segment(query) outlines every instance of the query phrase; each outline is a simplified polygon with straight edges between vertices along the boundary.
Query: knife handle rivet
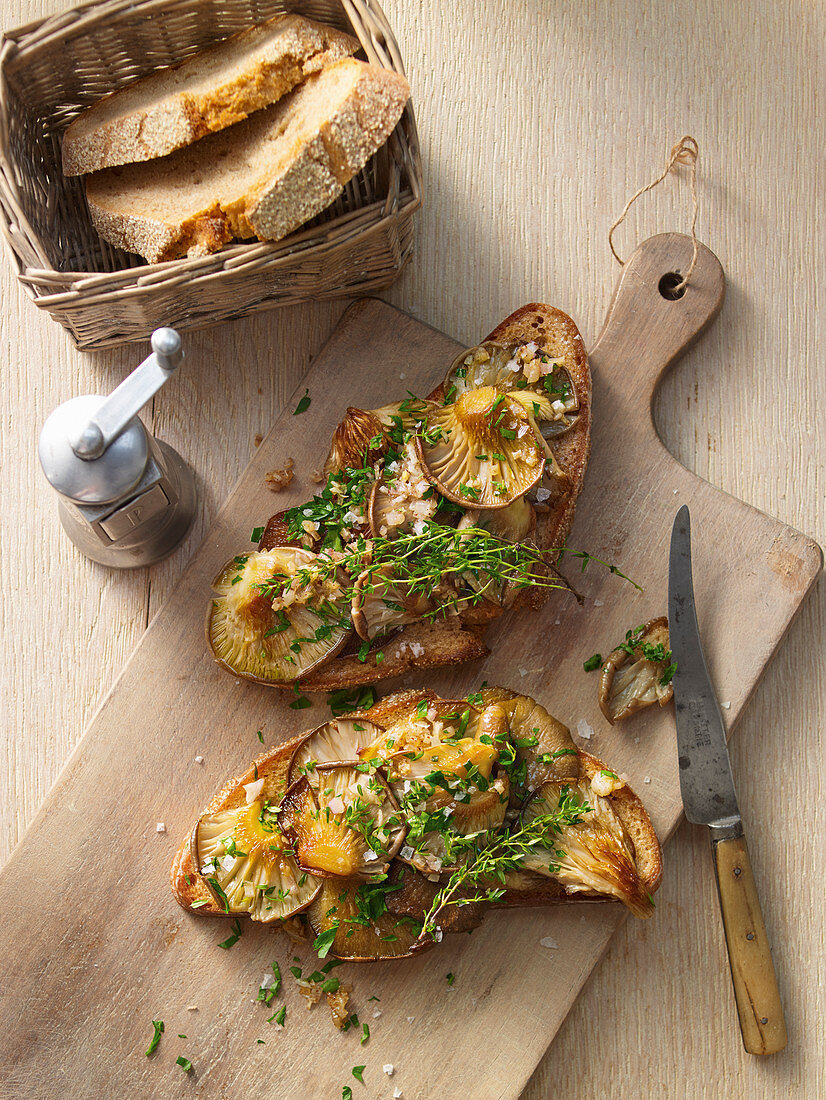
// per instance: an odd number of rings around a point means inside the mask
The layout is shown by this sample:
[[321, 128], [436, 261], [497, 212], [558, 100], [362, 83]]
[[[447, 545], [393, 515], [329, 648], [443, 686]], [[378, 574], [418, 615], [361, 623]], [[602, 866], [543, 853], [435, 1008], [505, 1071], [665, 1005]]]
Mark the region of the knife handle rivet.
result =
[[755, 938], [753, 932], [749, 932], [746, 936], [747, 940], [751, 941]]
[[736, 867], [733, 869], [733, 873], [735, 877], [739, 877], [741, 873], [741, 869], [740, 867]]
[[763, 1017], [762, 1019], [761, 1017], [761, 1024], [765, 1026], [768, 1022], [768, 1018], [767, 1017]]

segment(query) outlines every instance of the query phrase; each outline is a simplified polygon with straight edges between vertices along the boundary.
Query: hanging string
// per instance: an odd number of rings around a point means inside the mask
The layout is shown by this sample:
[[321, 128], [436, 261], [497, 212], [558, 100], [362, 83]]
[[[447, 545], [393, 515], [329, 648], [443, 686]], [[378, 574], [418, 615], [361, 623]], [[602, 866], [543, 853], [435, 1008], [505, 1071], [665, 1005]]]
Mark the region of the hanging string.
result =
[[684, 136], [671, 150], [668, 160], [662, 173], [654, 180], [641, 188], [629, 199], [620, 215], [610, 227], [608, 237], [609, 245], [616, 260], [623, 266], [624, 262], [619, 256], [613, 244], [613, 234], [624, 220], [634, 202], [645, 193], [660, 184], [670, 172], [676, 170], [677, 164], [690, 166], [690, 185], [692, 204], [691, 235], [693, 244], [692, 258], [685, 275], [680, 283], [672, 289], [675, 296], [685, 289], [695, 268], [698, 256], [698, 240], [696, 234], [696, 225], [698, 209], [698, 201], [696, 184], [697, 164], [699, 152], [697, 141], [692, 136]]

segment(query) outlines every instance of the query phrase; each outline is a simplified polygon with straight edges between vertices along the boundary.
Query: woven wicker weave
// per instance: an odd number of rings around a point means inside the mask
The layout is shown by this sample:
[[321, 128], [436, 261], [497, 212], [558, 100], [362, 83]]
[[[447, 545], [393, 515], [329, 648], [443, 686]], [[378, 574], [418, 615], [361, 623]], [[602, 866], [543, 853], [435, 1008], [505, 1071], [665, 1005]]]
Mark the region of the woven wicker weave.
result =
[[198, 328], [279, 305], [355, 294], [388, 285], [400, 271], [412, 249], [412, 217], [421, 200], [421, 164], [414, 116], [410, 103], [389, 141], [326, 212], [280, 242], [233, 244], [214, 255], [150, 265], [101, 241], [90, 222], [82, 179], [64, 177], [60, 167], [61, 132], [81, 109], [138, 76], [178, 61], [214, 42], [283, 11], [295, 11], [356, 35], [369, 61], [403, 73], [397, 43], [376, 0], [94, 0], [69, 11], [5, 34], [0, 58], [0, 226], [17, 264], [20, 280], [37, 305], [65, 326], [80, 349], [102, 348], [144, 338], [158, 325]]

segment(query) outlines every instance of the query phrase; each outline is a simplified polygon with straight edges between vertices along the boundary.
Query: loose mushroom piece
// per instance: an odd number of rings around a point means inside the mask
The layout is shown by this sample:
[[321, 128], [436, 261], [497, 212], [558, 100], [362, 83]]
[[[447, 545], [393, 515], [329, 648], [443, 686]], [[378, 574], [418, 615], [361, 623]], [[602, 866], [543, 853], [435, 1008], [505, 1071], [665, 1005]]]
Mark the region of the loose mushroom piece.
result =
[[290, 786], [317, 765], [338, 762], [355, 763], [359, 761], [361, 751], [378, 738], [383, 732], [382, 728], [359, 715], [355, 717], [341, 717], [330, 720], [309, 733], [296, 749], [290, 764], [289, 780]]
[[576, 422], [580, 403], [571, 376], [561, 359], [553, 358], [532, 342], [506, 347], [491, 341], [459, 354], [451, 366], [443, 384], [445, 402], [455, 400], [469, 390], [491, 386], [520, 402], [533, 417], [543, 438], [554, 438], [570, 430]]
[[524, 811], [523, 820], [528, 824], [541, 815], [552, 814], [567, 805], [570, 822], [549, 836], [549, 847], [532, 847], [522, 862], [523, 869], [551, 877], [563, 885], [567, 894], [582, 894], [613, 897], [621, 901], [638, 917], [650, 917], [653, 911], [653, 903], [638, 874], [632, 841], [608, 798], [598, 795], [587, 778], [566, 781], [556, 780], [546, 783]]
[[657, 702], [662, 708], [673, 698], [673, 689], [671, 681], [675, 667], [672, 663], [672, 654], [669, 648], [668, 622], [666, 617], [660, 617], [627, 632], [625, 641], [612, 651], [604, 664], [600, 679], [599, 696], [600, 708], [611, 725]]
[[391, 859], [402, 845], [405, 833], [404, 823], [397, 804], [384, 778], [349, 765], [327, 764], [310, 769], [287, 792], [279, 811], [279, 826], [284, 836], [295, 850], [297, 862], [302, 869], [320, 877], [331, 875], [343, 877], [358, 876], [366, 878], [385, 873]]
[[329, 659], [342, 648], [350, 632], [349, 605], [343, 595], [344, 579], [330, 559], [300, 548], [282, 546], [237, 557], [227, 564], [213, 583], [215, 594], [207, 615], [207, 637], [215, 658], [238, 676], [264, 683], [290, 682], [296, 680]]
[[248, 805], [203, 815], [194, 828], [190, 842], [193, 862], [216, 901], [231, 913], [248, 913], [253, 920], [265, 922], [284, 919], [305, 909], [319, 892], [321, 885], [320, 878], [302, 872], [285, 843], [278, 828], [276, 814], [265, 801], [254, 800]]
[[401, 533], [421, 534], [426, 524], [434, 518], [438, 507], [438, 499], [425, 473], [413, 441], [408, 441], [400, 460], [386, 465], [380, 479], [374, 483], [369, 498], [366, 512], [372, 536], [376, 538], [392, 538]]
[[394, 578], [392, 565], [388, 564], [377, 568], [369, 566], [356, 580], [351, 605], [351, 618], [357, 634], [363, 639], [371, 640], [398, 626], [421, 620], [437, 608], [431, 596], [412, 591], [410, 586]]
[[324, 475], [347, 469], [360, 469], [371, 466], [374, 462], [383, 456], [388, 446], [388, 440], [381, 420], [372, 412], [349, 406], [345, 416], [334, 432], [331, 449], [323, 467]]
[[347, 879], [329, 878], [324, 880], [321, 891], [310, 907], [307, 914], [311, 927], [317, 936], [334, 932], [328, 955], [347, 961], [371, 961], [380, 959], [405, 957], [431, 947], [433, 940], [419, 940], [420, 922], [407, 915], [398, 916], [389, 911], [388, 905], [392, 902], [392, 892], [399, 889], [398, 885], [389, 883], [372, 883], [353, 877]]
[[515, 769], [511, 792], [511, 805], [521, 805], [527, 797], [551, 780], [577, 778], [580, 773], [579, 757], [569, 730], [531, 697], [497, 687], [487, 687], [480, 692], [485, 705], [496, 703], [502, 707], [506, 715], [517, 761], [520, 767]]
[[445, 497], [466, 507], [493, 509], [504, 508], [539, 482], [545, 466], [545, 458], [531, 426], [528, 411], [511, 396], [500, 393], [492, 386], [465, 391], [454, 403], [438, 407], [428, 416], [426, 432], [415, 439], [418, 453], [428, 478]]
[[530, 501], [523, 497], [515, 499], [512, 503], [501, 509], [468, 510], [458, 523], [457, 529], [478, 528], [510, 543], [521, 543], [533, 538], [536, 530], [536, 512]]

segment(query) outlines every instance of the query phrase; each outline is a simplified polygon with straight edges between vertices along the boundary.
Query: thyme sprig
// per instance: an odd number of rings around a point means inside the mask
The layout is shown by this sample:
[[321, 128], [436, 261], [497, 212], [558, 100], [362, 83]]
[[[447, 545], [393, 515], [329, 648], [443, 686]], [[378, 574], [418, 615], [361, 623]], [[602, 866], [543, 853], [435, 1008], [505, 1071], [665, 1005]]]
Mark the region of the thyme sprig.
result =
[[[497, 902], [505, 895], [506, 874], [519, 870], [526, 856], [537, 848], [555, 849], [554, 838], [567, 828], [580, 823], [591, 809], [568, 785], [561, 788], [558, 806], [554, 811], [537, 816], [528, 823], [521, 819], [508, 833], [494, 828], [466, 836], [456, 836], [453, 841], [454, 849], [464, 849], [464, 860], [451, 874], [447, 882], [437, 892], [423, 920], [420, 940], [428, 937], [439, 939], [438, 917], [447, 907], [468, 905], [477, 902]], [[554, 865], [549, 865], [549, 871], [554, 874]]]

